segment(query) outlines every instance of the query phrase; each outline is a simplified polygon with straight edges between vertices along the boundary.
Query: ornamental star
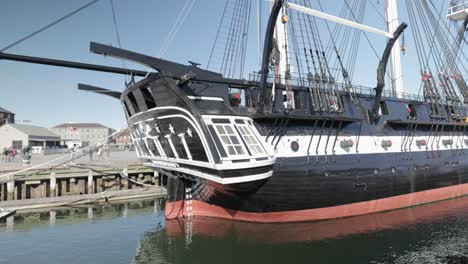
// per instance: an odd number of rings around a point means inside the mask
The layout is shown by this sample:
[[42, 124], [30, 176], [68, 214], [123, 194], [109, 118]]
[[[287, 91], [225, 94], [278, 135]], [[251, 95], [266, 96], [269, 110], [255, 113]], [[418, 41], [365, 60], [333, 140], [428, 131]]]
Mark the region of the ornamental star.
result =
[[173, 126], [171, 125], [173, 124], [169, 124], [169, 129], [171, 133], [171, 134], [175, 134], [175, 131]]
[[191, 137], [193, 137], [192, 132], [189, 127], [187, 130], [187, 134]]

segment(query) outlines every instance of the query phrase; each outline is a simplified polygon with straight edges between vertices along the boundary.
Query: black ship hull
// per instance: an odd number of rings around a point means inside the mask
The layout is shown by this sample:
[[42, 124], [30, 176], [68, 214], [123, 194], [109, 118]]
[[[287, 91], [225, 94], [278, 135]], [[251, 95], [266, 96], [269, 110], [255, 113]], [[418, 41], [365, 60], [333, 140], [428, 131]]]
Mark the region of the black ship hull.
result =
[[[345, 93], [341, 94], [344, 111], [330, 115], [309, 113], [310, 97], [301, 97], [303, 109], [286, 115], [274, 114], [259, 116], [247, 107], [233, 107], [229, 105], [229, 94], [224, 84], [207, 88], [203, 86], [204, 94], [189, 95], [201, 87], [197, 84], [186, 84], [182, 87], [172, 80], [156, 76], [144, 80], [127, 89], [122, 97], [130, 129], [137, 153], [144, 164], [153, 168], [168, 179], [168, 197], [166, 211], [167, 218], [205, 216], [256, 222], [291, 222], [339, 218], [385, 211], [468, 195], [468, 154], [465, 122], [441, 120], [431, 121], [429, 104], [405, 99], [384, 98], [387, 114], [381, 114], [377, 123], [369, 123], [360, 118], [361, 114]], [[364, 106], [372, 104], [371, 96], [362, 94], [357, 97]], [[410, 105], [415, 111], [407, 111]]]
[[[143, 64], [158, 72], [151, 72], [10, 54], [0, 53], [0, 59], [132, 75], [132, 80], [123, 93], [88, 85], [79, 85], [80, 89], [119, 98], [122, 103], [135, 149], [141, 161], [168, 179], [168, 201], [166, 212], [168, 218], [207, 216], [257, 222], [289, 222], [328, 219], [385, 211], [468, 195], [468, 88], [465, 79], [455, 65], [447, 72], [438, 66], [434, 77], [428, 65], [420, 68], [422, 96], [409, 95], [395, 88], [391, 93], [384, 92], [386, 68], [394, 45], [407, 26], [404, 22], [390, 34], [377, 69], [377, 84], [374, 89], [353, 85], [348, 71], [341, 60], [338, 50], [334, 47], [341, 77], [337, 80], [331, 72], [326, 50], [315, 45], [315, 55], [310, 44], [303, 47], [308, 70], [298, 67], [299, 75], [292, 77], [290, 64], [281, 70], [274, 34], [275, 27], [285, 1], [277, 0], [272, 6], [266, 30], [261, 70], [251, 80], [226, 78], [223, 74], [201, 69], [197, 63], [185, 65], [93, 42], [89, 48], [93, 52]], [[440, 47], [445, 50], [446, 43], [439, 37]], [[450, 63], [453, 54], [442, 54]], [[287, 23], [288, 15], [281, 17], [282, 25]], [[136, 83], [133, 76], [145, 77]], [[310, 70], [308, 58], [312, 61], [314, 70]], [[464, 100], [454, 91], [457, 86]], [[438, 63], [444, 59], [433, 56]], [[274, 68], [274, 75], [268, 74]]]
[[[167, 218], [203, 216], [258, 222], [288, 222], [331, 219], [391, 210], [458, 197], [468, 194], [467, 156], [457, 154], [453, 151], [441, 151], [437, 160], [428, 159], [425, 152], [413, 154], [411, 160], [405, 159], [403, 154], [360, 155], [356, 157], [337, 156], [333, 163], [307, 167], [307, 158], [285, 158], [281, 169], [276, 170], [270, 179], [257, 182], [258, 187], [253, 188], [249, 185], [239, 184], [223, 185], [205, 180], [193, 189], [186, 188], [197, 184], [176, 178], [169, 178], [168, 192], [169, 196], [166, 207]], [[190, 198], [186, 199], [188, 192]]]

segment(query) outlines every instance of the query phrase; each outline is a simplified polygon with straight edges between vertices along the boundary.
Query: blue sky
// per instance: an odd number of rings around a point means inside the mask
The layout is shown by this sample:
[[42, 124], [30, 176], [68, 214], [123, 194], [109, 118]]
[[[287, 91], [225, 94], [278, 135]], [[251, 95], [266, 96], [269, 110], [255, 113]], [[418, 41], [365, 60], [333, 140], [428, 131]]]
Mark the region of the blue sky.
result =
[[[118, 75], [5, 61], [0, 61], [0, 106], [16, 113], [18, 122], [22, 120], [32, 120], [31, 124], [49, 127], [65, 122], [98, 122], [113, 128], [121, 128], [126, 126], [123, 110], [117, 100], [77, 90], [77, 82], [85, 83], [121, 91], [124, 87], [124, 77]], [[117, 43], [109, 0], [102, 0], [97, 3], [57, 25], [5, 52], [115, 66], [121, 67], [121, 61], [89, 53], [89, 42], [93, 41], [117, 46]], [[123, 48], [158, 57], [159, 51], [185, 0], [140, 0], [136, 1], [114, 0], [120, 35]], [[225, 0], [196, 0], [194, 7], [182, 27], [165, 54], [164, 58], [183, 63], [192, 60], [206, 65], [221, 17]], [[56, 0], [30, 1], [22, 0], [3, 0], [0, 12], [0, 49], [5, 46], [88, 2], [83, 0], [68, 1]], [[374, 55], [370, 53], [366, 42], [363, 38], [354, 83], [374, 86], [377, 61]], [[404, 70], [411, 69], [413, 73], [405, 75], [405, 82], [411, 92], [417, 92], [419, 78], [415, 52], [410, 45], [408, 52], [403, 58]], [[257, 70], [256, 32], [251, 29], [246, 64], [250, 71]], [[379, 17], [370, 7], [365, 23], [384, 29], [383, 21]], [[375, 36], [368, 36], [378, 49], [379, 54], [383, 49], [384, 38]], [[335, 12], [333, 5], [340, 1], [323, 1], [326, 11]], [[255, 20], [252, 16], [252, 29], [255, 27]], [[383, 8], [383, 1], [379, 1], [378, 5]], [[139, 66], [126, 64], [130, 67], [139, 68]], [[406, 35], [410, 38], [409, 30]]]

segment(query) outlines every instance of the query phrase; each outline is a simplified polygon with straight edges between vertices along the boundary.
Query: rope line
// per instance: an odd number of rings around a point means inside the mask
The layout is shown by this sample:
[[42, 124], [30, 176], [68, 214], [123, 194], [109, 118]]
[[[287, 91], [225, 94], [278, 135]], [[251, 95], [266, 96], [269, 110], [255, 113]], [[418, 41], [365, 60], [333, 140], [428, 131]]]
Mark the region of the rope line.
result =
[[69, 18], [79, 12], [85, 9], [99, 1], [100, 0], [94, 0], [77, 9], [54, 21], [41, 28], [10, 44], [0, 50], [0, 52], [6, 51], [6, 50], [11, 48], [36, 35], [57, 24]]
[[193, 7], [195, 2], [195, 0], [187, 0], [184, 6], [181, 10], [177, 18], [175, 23], [171, 29], [164, 42], [160, 50], [160, 54], [159, 57], [163, 57], [169, 46], [169, 45], [179, 31], [181, 27], [184, 23], [186, 19]]
[[[61, 160], [65, 160], [65, 161], [58, 165], [57, 165], [53, 167], [60, 166], [74, 160], [75, 159], [83, 156], [86, 155], [86, 150], [93, 148], [105, 142], [110, 138], [114, 137], [125, 131], [124, 129], [120, 129], [107, 137], [98, 142], [95, 143], [81, 149], [80, 150], [82, 156], [74, 156], [70, 158], [70, 154], [67, 154], [52, 160], [27, 168], [13, 172], [5, 173], [7, 174], [0, 175], [0, 180], [13, 176], [16, 174], [27, 172], [32, 170], [37, 169]], [[65, 158], [69, 158], [66, 161]]]

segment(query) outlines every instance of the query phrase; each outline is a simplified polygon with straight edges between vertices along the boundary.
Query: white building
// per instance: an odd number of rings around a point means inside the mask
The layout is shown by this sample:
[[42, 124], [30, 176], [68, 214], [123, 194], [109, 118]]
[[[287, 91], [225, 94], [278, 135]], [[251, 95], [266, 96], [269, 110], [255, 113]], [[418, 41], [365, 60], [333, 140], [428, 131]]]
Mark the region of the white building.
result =
[[45, 128], [37, 126], [18, 124], [6, 124], [0, 127], [0, 149], [12, 147], [19, 150], [27, 146], [34, 147], [41, 147], [44, 149], [60, 147], [60, 136]]
[[79, 143], [72, 143], [77, 145], [84, 146], [89, 144], [102, 143], [108, 143], [107, 139], [109, 135], [113, 133], [115, 130], [98, 123], [65, 123], [60, 125], [52, 127], [51, 130], [60, 136], [62, 141], [64, 145], [69, 145], [69, 142], [81, 142]]

